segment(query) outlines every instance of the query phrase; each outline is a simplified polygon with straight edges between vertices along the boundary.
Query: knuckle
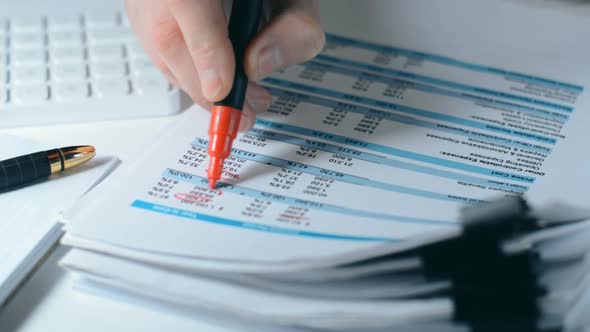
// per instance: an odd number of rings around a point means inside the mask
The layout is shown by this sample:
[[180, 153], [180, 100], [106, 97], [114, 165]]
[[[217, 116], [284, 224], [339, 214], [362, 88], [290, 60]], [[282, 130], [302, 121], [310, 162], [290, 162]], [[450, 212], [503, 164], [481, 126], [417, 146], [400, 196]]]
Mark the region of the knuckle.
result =
[[170, 9], [171, 8], [173, 10], [177, 9], [181, 9], [186, 8], [188, 4], [187, 2], [191, 0], [167, 0], [167, 3]]
[[189, 52], [195, 57], [197, 61], [201, 58], [209, 59], [215, 57], [223, 48], [221, 43], [219, 37], [209, 37], [204, 39], [202, 38], [197, 38], [191, 39], [188, 43]]
[[180, 28], [177, 23], [173, 18], [158, 21], [153, 25], [151, 29], [151, 33], [154, 43], [155, 47], [162, 52], [166, 52], [174, 48], [183, 43], [183, 36]]

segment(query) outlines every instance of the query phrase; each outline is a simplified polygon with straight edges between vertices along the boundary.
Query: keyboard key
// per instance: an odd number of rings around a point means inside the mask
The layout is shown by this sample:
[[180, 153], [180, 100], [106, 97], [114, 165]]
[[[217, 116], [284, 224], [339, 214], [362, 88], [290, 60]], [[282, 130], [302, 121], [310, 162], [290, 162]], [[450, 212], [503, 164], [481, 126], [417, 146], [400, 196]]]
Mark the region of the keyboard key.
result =
[[135, 39], [128, 41], [127, 46], [133, 48], [137, 47], [141, 49], [142, 47], [140, 43], [137, 39], [133, 38]]
[[119, 44], [106, 44], [102, 45], [96, 45], [89, 48], [89, 55], [92, 60], [96, 60], [100, 61], [105, 60], [120, 59], [123, 55], [123, 47]]
[[152, 63], [149, 59], [136, 59], [131, 62], [131, 69], [133, 74], [136, 75], [153, 75], [160, 74], [158, 70]]
[[56, 63], [69, 63], [74, 62], [79, 63], [83, 62], [84, 58], [84, 51], [81, 46], [73, 45], [68, 46], [62, 46], [56, 47], [51, 49], [50, 54], [49, 54], [51, 62]]
[[0, 84], [0, 104], [2, 104], [8, 102], [8, 92], [6, 86], [2, 84]]
[[76, 14], [72, 14], [68, 15], [56, 15], [48, 17], [48, 30], [52, 31], [56, 31], [75, 30], [81, 28], [81, 16]]
[[11, 55], [11, 64], [18, 66], [41, 65], [45, 64], [46, 58], [45, 50], [41, 48], [32, 48], [30, 49], [18, 49], [13, 51]]
[[131, 59], [148, 60], [150, 60], [149, 59], [142, 46], [137, 43], [128, 43], [126, 46], [128, 55]]
[[49, 32], [48, 37], [49, 44], [52, 46], [76, 45], [82, 45], [82, 31], [75, 29], [71, 30], [57, 31]]
[[7, 64], [8, 56], [7, 58], [7, 53], [5, 51], [1, 51], [0, 49], [0, 69], [4, 68]]
[[100, 79], [96, 80], [93, 86], [94, 87], [95, 95], [100, 98], [104, 98], [121, 96], [125, 96], [129, 94], [129, 85], [127, 79]]
[[118, 26], [120, 27], [103, 28], [95, 30], [91, 30], [87, 32], [87, 39], [90, 44], [113, 43], [117, 42], [119, 43], [126, 42], [130, 40], [134, 37], [130, 29]]
[[41, 17], [36, 16], [34, 17], [18, 17], [14, 19], [10, 22], [11, 31], [14, 33], [28, 32], [33, 33], [43, 33], [43, 22]]
[[44, 46], [44, 35], [39, 33], [32, 33], [28, 32], [26, 33], [17, 33], [12, 35], [10, 41], [11, 41], [11, 45], [14, 49], [33, 48], [38, 48]]
[[47, 81], [47, 69], [43, 66], [29, 66], [27, 67], [19, 67], [13, 68], [10, 72], [10, 76], [11, 82], [15, 85], [25, 85], [33, 83], [39, 83]]
[[86, 71], [86, 66], [81, 63], [58, 63], [60, 64], [55, 64], [51, 67], [50, 74], [52, 80], [57, 81], [84, 80], [87, 76]]
[[126, 27], [130, 28], [131, 26], [130, 21], [126, 13], [122, 13], [121, 16], [121, 24]]
[[121, 77], [125, 76], [126, 72], [126, 68], [124, 63], [119, 61], [114, 62], [92, 62], [90, 65], [90, 70], [91, 76], [96, 78], [115, 77]]
[[149, 95], [155, 93], [161, 93], [164, 91], [168, 91], [169, 87], [169, 83], [160, 75], [142, 75], [134, 78], [133, 82], [134, 84], [134, 88], [138, 94], [145, 95]]
[[118, 25], [118, 19], [117, 15], [111, 12], [106, 13], [89, 13], [85, 15], [86, 27], [90, 29], [98, 28], [113, 27]]
[[25, 85], [12, 87], [11, 91], [14, 98], [14, 102], [20, 104], [37, 104], [45, 102], [48, 98], [48, 87], [44, 84], [33, 84], [29, 85]]
[[85, 99], [88, 97], [89, 93], [88, 83], [84, 81], [79, 81], [75, 82], [68, 82], [55, 84], [53, 88], [54, 95], [56, 100], [64, 102], [69, 101], [77, 101]]

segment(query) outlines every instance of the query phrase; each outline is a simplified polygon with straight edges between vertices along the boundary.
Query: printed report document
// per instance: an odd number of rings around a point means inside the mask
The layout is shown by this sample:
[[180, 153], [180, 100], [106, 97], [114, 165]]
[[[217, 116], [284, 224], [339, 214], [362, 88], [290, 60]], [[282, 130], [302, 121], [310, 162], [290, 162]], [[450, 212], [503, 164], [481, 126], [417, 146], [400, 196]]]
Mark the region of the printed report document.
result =
[[[547, 59], [515, 58], [512, 69], [458, 58], [328, 34], [325, 50], [315, 59], [273, 75], [261, 82], [274, 96], [269, 112], [260, 115], [254, 128], [236, 139], [231, 157], [226, 162], [219, 188], [210, 190], [206, 181], [208, 111], [193, 106], [134, 164], [127, 165], [99, 187], [71, 214], [65, 244], [155, 262], [191, 266], [196, 262], [223, 267], [258, 268], [307, 262], [387, 243], [395, 243], [428, 232], [457, 232], [458, 208], [506, 195], [525, 195], [536, 205], [561, 197], [574, 204], [586, 205], [589, 156], [579, 154], [585, 133], [583, 124], [589, 124], [585, 73], [569, 72], [560, 77], [542, 75]], [[539, 72], [520, 72], [516, 64], [538, 60]]]

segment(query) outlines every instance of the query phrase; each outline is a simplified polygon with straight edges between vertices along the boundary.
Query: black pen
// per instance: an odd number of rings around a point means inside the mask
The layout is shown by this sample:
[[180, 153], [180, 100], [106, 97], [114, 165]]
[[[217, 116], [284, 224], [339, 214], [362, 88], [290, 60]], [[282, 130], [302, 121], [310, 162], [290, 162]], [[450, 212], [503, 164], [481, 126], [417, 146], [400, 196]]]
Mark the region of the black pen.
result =
[[0, 161], [0, 191], [20, 186], [48, 177], [52, 174], [59, 173], [63, 171], [79, 165], [89, 160], [95, 156], [95, 149], [91, 146], [72, 146], [67, 147], [38, 152], [9, 159]]

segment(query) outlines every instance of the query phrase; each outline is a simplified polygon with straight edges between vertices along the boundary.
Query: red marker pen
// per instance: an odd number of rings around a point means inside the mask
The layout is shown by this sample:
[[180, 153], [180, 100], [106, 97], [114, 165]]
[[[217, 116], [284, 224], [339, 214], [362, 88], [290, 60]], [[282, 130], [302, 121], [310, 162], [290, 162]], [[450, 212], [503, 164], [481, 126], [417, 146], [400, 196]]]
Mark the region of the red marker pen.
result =
[[225, 159], [230, 155], [233, 141], [237, 134], [244, 102], [248, 79], [245, 74], [243, 64], [245, 51], [250, 41], [257, 31], [262, 4], [262, 0], [233, 0], [229, 23], [229, 37], [232, 43], [235, 57], [235, 75], [231, 91], [225, 99], [215, 103], [212, 109], [209, 130], [209, 140], [208, 153], [210, 157], [208, 172], [209, 186], [214, 189], [217, 181], [220, 179]]

